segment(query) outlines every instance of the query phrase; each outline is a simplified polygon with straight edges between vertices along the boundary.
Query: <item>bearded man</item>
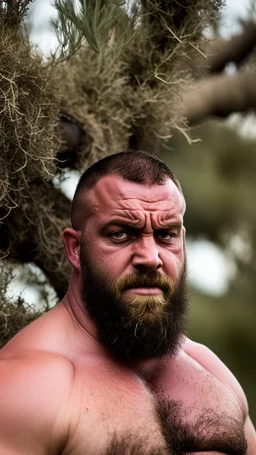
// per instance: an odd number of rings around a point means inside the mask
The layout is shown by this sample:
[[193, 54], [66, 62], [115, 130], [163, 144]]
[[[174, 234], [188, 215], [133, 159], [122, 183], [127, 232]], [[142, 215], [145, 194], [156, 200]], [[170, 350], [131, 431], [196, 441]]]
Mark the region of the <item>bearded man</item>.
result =
[[73, 268], [69, 289], [62, 302], [18, 334], [0, 352], [0, 455], [256, 455], [256, 433], [250, 420], [245, 395], [237, 381], [224, 364], [207, 348], [184, 337], [187, 308], [184, 213], [185, 203], [179, 181], [162, 161], [144, 152], [129, 151], [107, 157], [96, 163], [83, 174], [77, 187], [72, 206], [72, 226], [64, 230], [63, 239], [67, 257]]

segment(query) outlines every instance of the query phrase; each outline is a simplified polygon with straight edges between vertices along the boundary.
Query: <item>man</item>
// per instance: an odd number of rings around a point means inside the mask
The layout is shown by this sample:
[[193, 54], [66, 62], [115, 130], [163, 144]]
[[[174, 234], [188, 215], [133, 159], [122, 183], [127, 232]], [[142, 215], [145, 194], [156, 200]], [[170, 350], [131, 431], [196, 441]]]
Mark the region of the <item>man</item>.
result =
[[0, 374], [0, 455], [181, 455], [256, 455], [256, 434], [248, 415], [246, 399], [240, 386], [232, 374], [212, 352], [182, 335], [186, 318], [187, 300], [185, 275], [186, 271], [183, 218], [185, 203], [179, 183], [171, 172], [160, 160], [143, 152], [130, 151], [107, 157], [89, 168], [80, 179], [72, 205], [72, 227], [65, 230], [63, 236], [67, 257], [73, 268], [68, 292], [60, 304], [16, 335], [1, 351]]

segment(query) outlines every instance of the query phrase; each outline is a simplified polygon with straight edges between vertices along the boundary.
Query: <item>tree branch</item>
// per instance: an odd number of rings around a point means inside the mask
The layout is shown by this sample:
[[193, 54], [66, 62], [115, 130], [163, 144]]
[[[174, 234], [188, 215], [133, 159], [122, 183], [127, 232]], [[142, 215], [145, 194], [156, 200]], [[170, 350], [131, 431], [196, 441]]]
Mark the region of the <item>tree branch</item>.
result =
[[255, 109], [256, 102], [255, 76], [253, 73], [241, 72], [232, 76], [226, 75], [217, 75], [203, 80], [191, 90], [184, 92], [182, 104], [181, 108], [184, 116], [188, 120], [190, 124], [195, 124], [211, 116], [225, 117], [234, 112], [243, 112], [251, 109]]
[[256, 45], [256, 26], [255, 22], [243, 22], [243, 31], [241, 34], [233, 36], [229, 40], [217, 39], [209, 41], [206, 51], [207, 56], [206, 64], [208, 68], [210, 73], [217, 72], [221, 72], [229, 62], [233, 62], [237, 64], [241, 63], [253, 49]]

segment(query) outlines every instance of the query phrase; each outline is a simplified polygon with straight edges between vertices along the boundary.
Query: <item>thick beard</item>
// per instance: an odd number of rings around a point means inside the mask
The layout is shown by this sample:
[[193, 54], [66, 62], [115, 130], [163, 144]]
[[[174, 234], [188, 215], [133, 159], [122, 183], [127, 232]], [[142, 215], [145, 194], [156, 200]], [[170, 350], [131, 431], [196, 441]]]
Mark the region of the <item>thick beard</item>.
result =
[[[145, 273], [137, 273], [132, 276], [117, 280], [113, 285], [105, 273], [96, 268], [89, 259], [83, 244], [81, 247], [82, 298], [85, 308], [96, 327], [99, 340], [116, 356], [121, 360], [143, 360], [170, 356], [174, 357], [179, 350], [186, 324], [188, 301], [188, 296], [186, 280], [186, 270], [185, 266], [175, 286], [170, 279], [164, 277], [157, 272]], [[153, 286], [159, 285], [164, 293], [160, 296], [132, 296], [124, 298], [121, 293], [124, 289], [148, 285]]]

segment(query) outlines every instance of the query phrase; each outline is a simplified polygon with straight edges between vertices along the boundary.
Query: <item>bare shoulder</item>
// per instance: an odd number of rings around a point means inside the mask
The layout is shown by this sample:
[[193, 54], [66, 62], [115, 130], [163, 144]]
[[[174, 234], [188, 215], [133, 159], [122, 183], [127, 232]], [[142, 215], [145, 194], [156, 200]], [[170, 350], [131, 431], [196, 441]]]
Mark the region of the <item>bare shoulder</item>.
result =
[[197, 362], [210, 373], [218, 379], [222, 383], [228, 387], [234, 394], [239, 402], [244, 416], [248, 415], [248, 406], [246, 397], [244, 392], [241, 386], [238, 381], [233, 374], [229, 369], [214, 352], [204, 345], [193, 341], [187, 338], [184, 347], [184, 351], [188, 356], [192, 358]]
[[235, 377], [225, 364], [220, 360], [218, 356], [214, 353], [206, 346], [188, 339], [187, 338], [184, 347], [184, 351], [186, 354], [197, 362], [211, 374], [230, 389], [236, 397], [244, 417], [244, 425], [245, 435], [248, 445], [247, 455], [256, 455], [256, 432], [249, 415], [247, 399], [241, 386]]
[[62, 356], [42, 351], [31, 350], [15, 357], [0, 357], [0, 453], [21, 454], [36, 454], [46, 453], [55, 454], [64, 443], [67, 436], [69, 423], [68, 410], [69, 397], [71, 392], [74, 372], [72, 363]]

